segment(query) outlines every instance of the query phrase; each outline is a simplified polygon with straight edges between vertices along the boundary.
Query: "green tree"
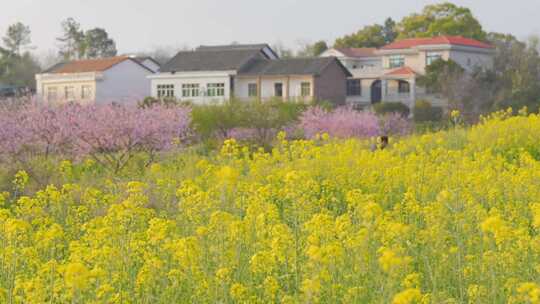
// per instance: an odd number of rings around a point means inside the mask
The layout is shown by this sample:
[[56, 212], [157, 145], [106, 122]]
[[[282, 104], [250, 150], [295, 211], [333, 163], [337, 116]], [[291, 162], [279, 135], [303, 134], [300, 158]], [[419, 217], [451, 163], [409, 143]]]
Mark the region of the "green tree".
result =
[[497, 77], [497, 94], [493, 104], [497, 108], [504, 108], [510, 106], [516, 108], [527, 106], [531, 111], [538, 112], [540, 105], [540, 55], [538, 49], [539, 45], [539, 41], [537, 37], [531, 38], [527, 43], [520, 41], [513, 36], [508, 34], [490, 33], [487, 38], [492, 44], [496, 46], [494, 60], [494, 71]]
[[449, 105], [453, 108], [463, 109], [462, 103], [464, 99], [465, 88], [467, 84], [467, 75], [462, 67], [454, 61], [440, 59], [435, 61], [428, 66], [426, 68], [425, 74], [419, 77], [416, 83], [425, 88], [428, 93], [441, 95], [448, 100]]
[[20, 56], [5, 50], [0, 50], [0, 82], [2, 82], [17, 86], [24, 87], [35, 88], [35, 74], [39, 72], [41, 69], [36, 59], [28, 52], [26, 52]]
[[328, 49], [328, 47], [325, 41], [321, 40], [312, 44], [307, 44], [303, 45], [297, 53], [296, 55], [299, 57], [314, 57], [318, 56]]
[[1, 82], [8, 70], [9, 55], [10, 53], [9, 51], [1, 47], [0, 48], [0, 80]]
[[391, 18], [387, 18], [384, 23], [382, 33], [384, 38], [385, 44], [388, 44], [393, 42], [397, 38], [398, 34], [396, 27], [396, 22]]
[[385, 28], [378, 24], [373, 25], [369, 25], [364, 27], [355, 33], [336, 39], [334, 46], [337, 47], [352, 47], [356, 48], [367, 47], [374, 47], [378, 48], [386, 44], [385, 37]]
[[422, 86], [426, 88], [429, 92], [438, 93], [444, 93], [446, 85], [450, 79], [455, 78], [460, 78], [464, 73], [464, 69], [458, 64], [452, 60], [446, 60], [440, 59], [433, 62], [428, 66], [426, 68], [425, 74], [418, 78], [418, 83]]
[[11, 62], [11, 67], [9, 71], [5, 76], [5, 81], [16, 86], [22, 87], [26, 87], [34, 89], [36, 85], [35, 82], [35, 74], [40, 72], [41, 68], [38, 62], [29, 52], [25, 52], [23, 55], [14, 57]]
[[17, 86], [35, 88], [35, 73], [40, 72], [40, 66], [32, 55], [27, 51], [23, 53], [23, 49], [31, 43], [30, 33], [31, 34], [29, 27], [19, 22], [10, 26], [6, 32], [6, 36], [2, 39], [5, 45], [5, 48], [0, 47], [0, 82], [2, 82]]
[[326, 42], [322, 40], [313, 44], [312, 49], [313, 47], [313, 54], [314, 56], [318, 56], [324, 52], [328, 49], [328, 46]]
[[31, 43], [31, 32], [29, 27], [25, 25], [20, 22], [14, 24], [9, 26], [6, 33], [6, 36], [2, 39], [7, 50], [14, 54], [20, 56], [23, 48], [27, 46]]
[[486, 36], [479, 21], [474, 17], [470, 9], [464, 7], [460, 7], [448, 2], [432, 5], [426, 6], [420, 14], [416, 13], [402, 19], [398, 26], [399, 38], [424, 37], [430, 37], [442, 35], [459, 35], [480, 40], [485, 40]]
[[97, 28], [86, 31], [84, 35], [85, 49], [85, 57], [90, 58], [109, 57], [116, 56], [117, 52], [116, 45], [115, 41], [109, 37], [107, 32], [101, 28]]
[[83, 58], [86, 51], [86, 45], [85, 36], [83, 31], [79, 23], [72, 18], [68, 18], [62, 22], [61, 26], [62, 26], [63, 35], [56, 40], [60, 42], [60, 48], [59, 55], [66, 60], [71, 60], [76, 59]]

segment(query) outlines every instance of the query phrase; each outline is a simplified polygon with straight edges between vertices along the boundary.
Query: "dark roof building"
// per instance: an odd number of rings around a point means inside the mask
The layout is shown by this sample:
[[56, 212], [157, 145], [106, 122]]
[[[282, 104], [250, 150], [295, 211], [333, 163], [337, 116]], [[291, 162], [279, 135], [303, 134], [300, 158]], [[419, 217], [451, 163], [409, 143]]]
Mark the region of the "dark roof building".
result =
[[334, 63], [338, 65], [343, 71], [345, 75], [351, 76], [350, 72], [334, 57], [321, 57], [317, 58], [297, 58], [273, 60], [254, 60], [239, 71], [239, 75], [298, 75], [310, 75], [319, 76], [325, 69], [325, 68]]
[[174, 72], [197, 71], [235, 71], [242, 68], [251, 61], [257, 59], [265, 59], [272, 60], [277, 59], [277, 55], [271, 49], [267, 44], [253, 44], [251, 45], [208, 46], [201, 46], [193, 51], [181, 51], [168, 62], [161, 67], [161, 72], [167, 73]]
[[241, 68], [250, 60], [259, 55], [259, 52], [255, 50], [212, 51], [208, 51], [186, 51], [180, 52], [161, 68], [161, 72], [168, 73], [168, 72], [203, 71], [222, 71], [237, 70]]
[[332, 101], [337, 104], [345, 102], [346, 84], [346, 78], [352, 75], [335, 57], [317, 58], [302, 58], [280, 59], [274, 51], [266, 44], [235, 44], [233, 45], [201, 46], [192, 51], [181, 51], [161, 68], [160, 73], [150, 76], [152, 83], [152, 95], [156, 97], [173, 97], [188, 100], [195, 103], [202, 103], [210, 101], [222, 102], [231, 98], [248, 99], [256, 98], [260, 99], [279, 98], [287, 100], [311, 100], [316, 99]]

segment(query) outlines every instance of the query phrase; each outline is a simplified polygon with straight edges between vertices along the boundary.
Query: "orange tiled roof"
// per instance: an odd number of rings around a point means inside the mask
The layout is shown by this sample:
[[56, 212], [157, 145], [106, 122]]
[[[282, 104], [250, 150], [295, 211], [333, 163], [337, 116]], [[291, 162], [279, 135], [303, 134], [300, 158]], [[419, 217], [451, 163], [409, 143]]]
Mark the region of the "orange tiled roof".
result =
[[58, 67], [50, 71], [50, 73], [76, 73], [95, 72], [99, 72], [107, 70], [113, 66], [126, 60], [131, 59], [126, 56], [118, 56], [116, 57], [105, 58], [99, 59], [92, 59], [78, 60], [65, 63], [58, 65]]
[[349, 57], [372, 57], [376, 56], [375, 51], [378, 49], [374, 48], [337, 48], [335, 49]]
[[437, 36], [439, 37], [425, 38], [414, 38], [399, 40], [382, 47], [383, 50], [398, 49], [406, 49], [418, 46], [427, 45], [456, 45], [472, 47], [490, 49], [494, 47], [489, 44], [473, 39], [467, 38], [460, 36]]
[[406, 66], [403, 67], [399, 68], [398, 68], [385, 74], [385, 75], [389, 76], [406, 75], [412, 75], [417, 73], [411, 68]]

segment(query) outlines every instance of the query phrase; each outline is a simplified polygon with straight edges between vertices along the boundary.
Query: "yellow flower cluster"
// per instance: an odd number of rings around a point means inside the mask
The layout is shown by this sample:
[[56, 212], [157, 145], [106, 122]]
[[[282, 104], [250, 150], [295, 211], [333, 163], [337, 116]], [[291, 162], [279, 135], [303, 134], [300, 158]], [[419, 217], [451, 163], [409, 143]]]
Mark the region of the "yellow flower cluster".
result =
[[[287, 141], [282, 133], [272, 152], [251, 151], [232, 140], [227, 140], [219, 154], [206, 156], [187, 153], [170, 155], [148, 168], [119, 176], [100, 176], [83, 168], [95, 164], [62, 162], [59, 169], [66, 184], [47, 187], [29, 196], [24, 195], [30, 176], [21, 170], [11, 183], [12, 193], [0, 193], [0, 303], [506, 303], [540, 303], [540, 117], [535, 115], [512, 116], [505, 111], [486, 118], [478, 125], [467, 129], [459, 125], [447, 131], [410, 137], [393, 143], [388, 149], [372, 152], [369, 142], [323, 138], [312, 141]], [[85, 171], [93, 175], [92, 183], [83, 177]]]

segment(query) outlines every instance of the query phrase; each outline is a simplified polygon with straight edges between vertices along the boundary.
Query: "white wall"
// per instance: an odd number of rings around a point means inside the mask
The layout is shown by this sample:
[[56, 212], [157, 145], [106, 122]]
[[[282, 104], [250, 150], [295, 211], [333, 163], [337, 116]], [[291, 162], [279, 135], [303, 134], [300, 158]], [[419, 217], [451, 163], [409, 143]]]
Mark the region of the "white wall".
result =
[[[174, 85], [175, 97], [180, 100], [190, 101], [197, 104], [212, 102], [222, 102], [230, 98], [230, 78], [234, 71], [227, 71], [223, 72], [178, 72], [174, 74], [168, 73], [157, 74], [153, 76], [150, 76], [151, 84], [151, 96], [157, 97], [157, 85]], [[206, 88], [209, 83], [225, 83], [225, 94], [221, 97], [213, 97], [205, 96]], [[199, 84], [199, 88], [200, 92], [198, 97], [182, 97], [182, 84]]]
[[[266, 99], [274, 97], [275, 94], [274, 89], [274, 83], [283, 83], [283, 97], [286, 98], [287, 82], [289, 85], [289, 99], [311, 99], [312, 96], [310, 96], [306, 98], [302, 98], [301, 93], [301, 82], [310, 82], [311, 84], [312, 95], [314, 85], [312, 76], [288, 76], [288, 81], [286, 76], [261, 76], [261, 86], [260, 90], [261, 94], [261, 98]], [[235, 96], [241, 99], [249, 99], [248, 88], [248, 84], [253, 83], [257, 84], [257, 77], [248, 77], [245, 76], [236, 78]]]
[[[373, 83], [373, 82], [377, 80], [376, 78], [361, 78], [361, 91], [361, 95], [357, 96], [347, 96], [346, 100], [348, 104], [349, 103], [367, 104], [371, 104], [371, 87]], [[349, 79], [360, 79], [360, 78], [354, 77], [352, 78]]]
[[[41, 101], [52, 103], [63, 103], [73, 101], [84, 103], [92, 103], [95, 101], [96, 83], [102, 77], [100, 73], [89, 73], [55, 74], [36, 74], [36, 92]], [[73, 87], [74, 98], [70, 100], [65, 99], [65, 93], [66, 87]], [[82, 95], [82, 86], [89, 86], [91, 91], [91, 96], [86, 96], [83, 100]], [[53, 100], [48, 100], [48, 93], [51, 88], [55, 88], [57, 92], [57, 98]]]
[[103, 80], [97, 82], [96, 91], [96, 103], [103, 103], [116, 102], [120, 103], [131, 102], [138, 102], [151, 94], [150, 81], [147, 77], [153, 73], [131, 60], [126, 60], [109, 69], [103, 73]]
[[[467, 47], [455, 46], [433, 46], [433, 48], [424, 47], [420, 50], [412, 49], [414, 50], [403, 50], [403, 54], [405, 58], [405, 65], [420, 73], [425, 73], [426, 63], [426, 56], [427, 52], [437, 52], [441, 53], [443, 59], [446, 60], [451, 59], [468, 71], [471, 71], [478, 66], [489, 69], [493, 67], [493, 54], [488, 50]], [[389, 62], [390, 54], [385, 54], [382, 59], [384, 68], [389, 70]], [[399, 54], [399, 51], [392, 51], [392, 54]]]

